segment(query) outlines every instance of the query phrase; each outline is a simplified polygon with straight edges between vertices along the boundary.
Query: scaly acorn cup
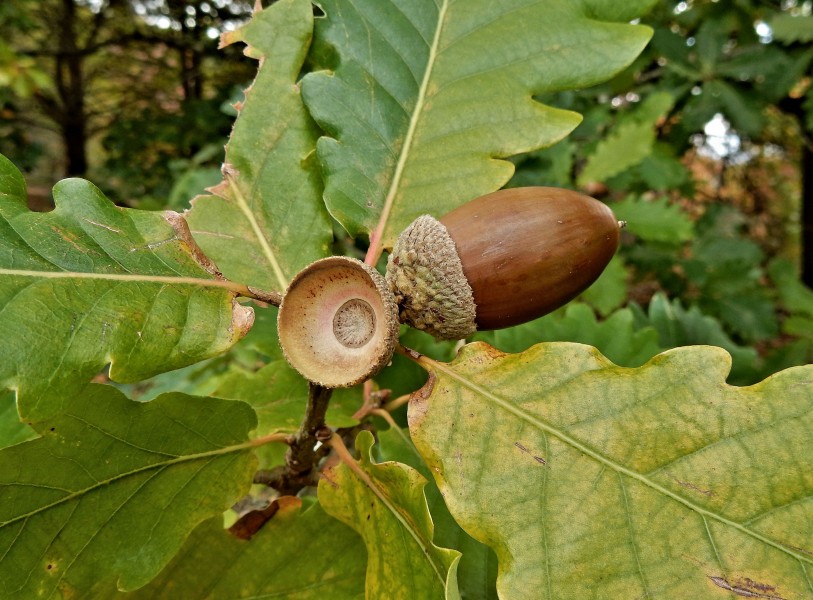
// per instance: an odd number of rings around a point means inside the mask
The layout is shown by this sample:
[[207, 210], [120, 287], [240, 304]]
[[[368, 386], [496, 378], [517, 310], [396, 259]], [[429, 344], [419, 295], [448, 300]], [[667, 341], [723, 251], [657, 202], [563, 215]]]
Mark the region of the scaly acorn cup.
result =
[[312, 382], [328, 388], [350, 387], [375, 375], [391, 361], [399, 330], [397, 304], [383, 276], [373, 268], [353, 258], [336, 256], [319, 260], [306, 267], [293, 278], [279, 307], [278, 328], [280, 344], [287, 361], [306, 378]]
[[398, 303], [400, 320], [440, 339], [461, 339], [479, 330], [500, 329], [529, 321], [555, 310], [577, 296], [597, 279], [617, 250], [619, 242], [619, 223], [606, 205], [594, 199], [570, 190], [545, 187], [528, 187], [501, 190], [472, 200], [438, 220], [428, 215], [420, 216], [400, 235], [389, 258], [386, 279]]

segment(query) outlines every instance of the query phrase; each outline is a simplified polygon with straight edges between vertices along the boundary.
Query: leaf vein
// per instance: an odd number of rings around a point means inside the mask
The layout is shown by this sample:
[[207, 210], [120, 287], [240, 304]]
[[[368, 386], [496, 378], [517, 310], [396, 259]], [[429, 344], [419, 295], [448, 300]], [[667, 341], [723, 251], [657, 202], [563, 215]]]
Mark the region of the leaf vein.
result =
[[652, 489], [658, 493], [679, 503], [691, 510], [737, 530], [788, 555], [806, 563], [813, 564], [813, 557], [807, 557], [756, 531], [696, 504], [689, 499], [653, 481], [645, 474], [639, 473], [616, 462], [585, 443], [562, 431], [538, 417], [529, 413], [456, 372], [446, 364], [423, 357], [426, 362], [463, 386], [491, 401], [494, 404], [536, 428], [549, 433], [571, 447], [611, 469]]

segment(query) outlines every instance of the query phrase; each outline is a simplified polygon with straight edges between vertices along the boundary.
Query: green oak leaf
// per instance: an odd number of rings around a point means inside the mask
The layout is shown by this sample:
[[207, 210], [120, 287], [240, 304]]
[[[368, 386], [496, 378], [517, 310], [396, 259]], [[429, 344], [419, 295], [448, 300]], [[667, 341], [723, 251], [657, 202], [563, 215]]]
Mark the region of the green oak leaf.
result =
[[6, 158], [0, 156], [0, 338], [4, 343], [0, 372], [0, 385], [17, 391], [18, 409], [24, 418], [37, 420], [59, 412], [63, 401], [81, 389], [109, 362], [111, 379], [130, 383], [223, 353], [247, 332], [253, 321], [253, 310], [235, 303], [235, 295], [246, 287], [226, 281], [195, 244], [182, 217], [173, 212], [156, 213], [116, 207], [93, 185], [81, 179], [67, 179], [54, 186], [55, 211], [35, 214], [27, 209], [25, 184], [21, 174]]
[[588, 157], [586, 165], [578, 178], [579, 185], [583, 186], [592, 181], [602, 182], [640, 163], [652, 153], [656, 138], [656, 127], [659, 120], [670, 111], [674, 104], [674, 98], [668, 92], [658, 92], [650, 96], [630, 114], [624, 116], [616, 127], [611, 130], [607, 136], [599, 141], [593, 153]]
[[424, 495], [425, 478], [415, 470], [403, 464], [392, 462], [378, 464], [372, 463], [371, 450], [374, 440], [371, 433], [364, 431], [357, 436], [356, 446], [360, 459], [358, 465], [361, 475], [343, 463], [326, 471], [318, 489], [319, 500], [326, 512], [356, 530], [364, 540], [368, 555], [366, 578], [367, 598], [407, 599], [420, 598], [459, 598], [456, 573], [460, 552], [438, 547], [433, 544], [433, 526]]
[[35, 438], [36, 434], [34, 430], [25, 423], [21, 422], [14, 401], [14, 393], [10, 391], [0, 392], [0, 448], [2, 448]]
[[813, 318], [813, 291], [800, 281], [796, 266], [788, 259], [776, 258], [769, 264], [768, 271], [772, 281], [776, 287], [781, 305], [791, 313], [800, 313]]
[[813, 368], [788, 369], [752, 387], [736, 388], [724, 383], [731, 360], [723, 350], [711, 347], [682, 348], [663, 353], [639, 369], [618, 368], [590, 347], [563, 343], [540, 344], [520, 354], [506, 355], [481, 342], [464, 347], [456, 360], [447, 364], [419, 358], [430, 373], [430, 383], [410, 400], [409, 423], [413, 441], [430, 468], [453, 516], [469, 534], [496, 549], [500, 568], [497, 585], [500, 596], [514, 600], [565, 598], [732, 598], [737, 597], [803, 599], [813, 594], [813, 479], [808, 450], [813, 441]]
[[647, 307], [646, 317], [647, 323], [658, 332], [660, 343], [663, 348], [692, 345], [712, 345], [721, 347], [731, 354], [733, 362], [729, 381], [739, 384], [755, 382], [757, 355], [755, 348], [738, 345], [725, 332], [720, 322], [709, 316], [704, 314], [695, 306], [685, 309], [678, 297], [670, 301], [663, 293], [656, 293]]
[[[255, 409], [259, 422], [258, 431], [260, 435], [276, 432], [294, 433], [298, 430], [308, 399], [308, 383], [285, 360], [276, 360], [252, 373], [241, 369], [237, 369], [223, 377], [213, 395], [218, 397], [245, 401]], [[363, 400], [360, 387], [345, 389], [336, 389], [332, 394], [326, 417], [326, 423], [334, 428], [353, 427], [359, 423], [352, 415], [362, 406]]]
[[553, 144], [568, 134], [581, 120], [576, 113], [552, 108], [534, 100], [536, 94], [591, 86], [619, 72], [638, 55], [652, 34], [648, 28], [627, 23], [653, 6], [653, 0], [633, 0], [622, 4], [609, 0], [515, 0], [511, 2], [428, 0], [401, 2], [393, 0], [325, 0], [319, 4], [327, 15], [317, 21], [313, 56], [332, 71], [308, 74], [302, 81], [303, 97], [313, 116], [329, 136], [318, 140], [318, 155], [325, 178], [325, 199], [329, 212], [353, 235], [371, 233], [372, 243], [390, 247], [398, 233], [416, 217], [424, 213], [442, 214], [477, 196], [499, 189], [510, 179], [515, 167], [504, 158]]
[[626, 230], [646, 241], [661, 242], [675, 245], [689, 241], [694, 238], [694, 224], [688, 214], [678, 206], [669, 203], [666, 197], [651, 199], [635, 196], [630, 196], [611, 205], [612, 210], [617, 218], [626, 222]]
[[178, 600], [184, 598], [199, 600], [225, 600], [271, 598], [284, 598], [288, 600], [363, 599], [366, 562], [366, 551], [358, 535], [344, 524], [326, 514], [317, 502], [304, 509], [300, 498], [284, 497], [278, 500], [280, 507], [272, 518], [249, 540], [236, 539], [223, 529], [222, 517], [206, 520], [193, 531], [180, 551], [155, 580], [135, 592], [111, 595], [107, 588], [98, 596], [120, 600]]
[[778, 40], [787, 44], [789, 43], [800, 42], [804, 43], [813, 41], [813, 16], [808, 15], [804, 16], [794, 16], [783, 14], [778, 14], [771, 18], [769, 23], [773, 36]]
[[322, 183], [315, 157], [315, 148], [319, 130], [302, 104], [297, 82], [312, 36], [312, 6], [308, 0], [283, 0], [254, 15], [250, 22], [238, 30], [224, 35], [223, 43], [245, 42], [248, 46], [247, 54], [262, 61], [257, 76], [247, 92], [226, 148], [225, 181], [211, 190], [215, 195], [197, 197], [187, 216], [194, 237], [207, 254], [215, 260], [226, 276], [257, 287], [282, 291], [297, 272], [311, 262], [328, 255], [332, 234], [332, 225], [321, 198]]
[[247, 441], [249, 431], [257, 425], [253, 411], [244, 403], [172, 393], [147, 403], [133, 402], [111, 386], [90, 384], [82, 393], [65, 398], [62, 414], [37, 424], [42, 437], [0, 450], [0, 577], [3, 593], [16, 598], [78, 597], [98, 581], [109, 580], [123, 590], [137, 589], [155, 577], [182, 545], [185, 538], [200, 522], [222, 512], [246, 492], [257, 464], [251, 450], [256, 443]]
[[496, 591], [497, 559], [493, 551], [488, 547], [474, 539], [461, 529], [449, 512], [427, 466], [409, 438], [408, 431], [395, 427], [377, 433], [378, 443], [374, 448], [377, 461], [396, 461], [406, 464], [420, 472], [427, 480], [424, 490], [434, 526], [434, 543], [438, 546], [458, 550], [461, 554], [457, 571], [458, 585], [461, 596], [467, 600], [491, 600], [497, 598]]
[[601, 316], [606, 317], [621, 307], [627, 299], [627, 281], [629, 276], [622, 258], [618, 254], [612, 258], [596, 281], [580, 295], [581, 300], [593, 307]]
[[601, 322], [588, 305], [574, 301], [564, 308], [530, 322], [506, 329], [476, 333], [473, 339], [486, 342], [505, 352], [521, 352], [540, 342], [566, 341], [587, 344], [595, 347], [617, 364], [630, 367], [640, 366], [664, 349], [655, 328], [647, 326], [641, 327], [636, 326], [634, 312], [628, 308], [619, 309]]

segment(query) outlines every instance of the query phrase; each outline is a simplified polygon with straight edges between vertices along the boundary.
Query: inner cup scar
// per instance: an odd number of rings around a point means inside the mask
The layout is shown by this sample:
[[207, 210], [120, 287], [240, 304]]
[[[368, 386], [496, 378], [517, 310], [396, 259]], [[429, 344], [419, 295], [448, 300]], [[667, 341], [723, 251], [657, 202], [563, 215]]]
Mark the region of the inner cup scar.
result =
[[370, 304], [361, 299], [356, 298], [346, 301], [336, 312], [333, 319], [333, 331], [338, 341], [343, 345], [349, 348], [359, 348], [368, 343], [375, 333], [376, 319], [374, 311]]

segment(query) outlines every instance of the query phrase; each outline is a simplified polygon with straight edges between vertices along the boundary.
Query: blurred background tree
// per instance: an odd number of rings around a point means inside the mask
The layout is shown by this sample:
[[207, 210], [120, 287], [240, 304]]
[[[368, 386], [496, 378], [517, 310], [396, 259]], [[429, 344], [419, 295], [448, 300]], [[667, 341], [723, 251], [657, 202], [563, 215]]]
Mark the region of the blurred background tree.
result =
[[[654, 29], [653, 42], [630, 68], [603, 86], [542, 98], [546, 102], [583, 113], [584, 121], [572, 135], [550, 148], [514, 158], [518, 170], [509, 185], [552, 185], [578, 189], [606, 201], [627, 224], [621, 251], [605, 274], [578, 302], [528, 325], [478, 336], [507, 351], [518, 351], [539, 340], [568, 340], [593, 344], [618, 364], [634, 366], [670, 346], [709, 343], [727, 348], [733, 357], [732, 383], [751, 383], [781, 368], [813, 361], [813, 64], [813, 0], [663, 0], [644, 21]], [[234, 114], [230, 107], [249, 84], [255, 67], [235, 46], [217, 50], [217, 35], [246, 21], [253, 3], [234, 0], [3, 0], [0, 9], [0, 150], [29, 173], [34, 198], [48, 199], [51, 184], [68, 174], [86, 175], [120, 203], [145, 208], [184, 208], [192, 196], [218, 181], [223, 146]]]
[[9, 0], [0, 9], [0, 64], [7, 76], [3, 86], [2, 103], [3, 152], [47, 186], [65, 175], [89, 176], [121, 203], [145, 206], [163, 205], [171, 194], [173, 183], [191, 167], [218, 166], [233, 117], [227, 105], [252, 78], [254, 66], [241, 58], [240, 48], [217, 49], [218, 34], [244, 22], [250, 15], [252, 2], [235, 0]]

